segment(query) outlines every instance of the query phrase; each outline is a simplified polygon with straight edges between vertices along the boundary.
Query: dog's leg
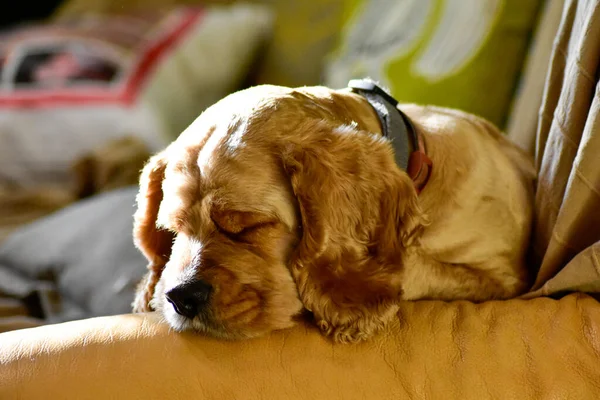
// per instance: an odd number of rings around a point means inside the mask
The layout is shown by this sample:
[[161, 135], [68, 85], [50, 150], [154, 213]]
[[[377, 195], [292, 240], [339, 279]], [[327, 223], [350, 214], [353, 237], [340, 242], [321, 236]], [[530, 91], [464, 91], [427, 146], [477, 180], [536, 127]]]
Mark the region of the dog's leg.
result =
[[477, 265], [457, 264], [434, 261], [430, 261], [416, 268], [410, 268], [406, 271], [403, 298], [407, 300], [430, 299], [449, 301], [458, 300], [482, 301], [496, 299], [507, 299], [516, 296], [526, 289], [526, 283], [524, 277], [517, 276], [513, 271], [519, 268], [511, 268], [511, 264], [499, 260], [494, 264], [489, 263], [484, 267]]

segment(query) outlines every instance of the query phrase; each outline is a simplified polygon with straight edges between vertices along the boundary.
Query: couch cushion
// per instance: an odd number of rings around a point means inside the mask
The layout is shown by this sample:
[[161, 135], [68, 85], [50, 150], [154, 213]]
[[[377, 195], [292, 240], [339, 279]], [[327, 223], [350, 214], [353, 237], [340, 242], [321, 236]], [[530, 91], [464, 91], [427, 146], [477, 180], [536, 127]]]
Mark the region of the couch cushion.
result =
[[90, 12], [71, 18], [23, 26], [15, 31], [0, 32], [0, 67], [1, 73], [0, 95], [0, 183], [12, 183], [27, 187], [51, 184], [62, 185], [71, 182], [70, 165], [84, 154], [112, 140], [132, 135], [142, 140], [153, 151], [160, 150], [175, 138], [208, 106], [240, 87], [271, 30], [271, 13], [266, 7], [237, 4], [223, 7], [183, 7], [150, 11], [145, 8], [117, 15], [100, 15]]
[[586, 295], [571, 295], [558, 301], [546, 298], [490, 302], [478, 305], [466, 302], [407, 302], [402, 305], [398, 318], [387, 332], [368, 342], [356, 345], [334, 345], [309, 325], [274, 333], [262, 339], [233, 342], [206, 338], [198, 335], [175, 333], [153, 313], [105, 317], [0, 334], [0, 398], [140, 399], [462, 399], [600, 399], [600, 303]]
[[[319, 83], [322, 72], [323, 57], [330, 51], [341, 29], [343, 7], [346, 0], [303, 0], [299, 1], [281, 0], [245, 0], [243, 3], [267, 5], [272, 9], [275, 15], [272, 39], [267, 43], [259, 63], [256, 64], [256, 82], [291, 86], [314, 85]], [[201, 5], [242, 3], [237, 0], [65, 0], [56, 18], [68, 18], [88, 12], [114, 13], [138, 8], [142, 3], [145, 9], [153, 9], [175, 5]]]
[[530, 35], [534, 26], [540, 0], [409, 0], [403, 1], [347, 0], [346, 24], [340, 45], [334, 53], [326, 69], [325, 84], [334, 87], [344, 87], [351, 78], [370, 77], [389, 87], [399, 101], [438, 105], [457, 108], [485, 117], [501, 127], [504, 123], [523, 62]]

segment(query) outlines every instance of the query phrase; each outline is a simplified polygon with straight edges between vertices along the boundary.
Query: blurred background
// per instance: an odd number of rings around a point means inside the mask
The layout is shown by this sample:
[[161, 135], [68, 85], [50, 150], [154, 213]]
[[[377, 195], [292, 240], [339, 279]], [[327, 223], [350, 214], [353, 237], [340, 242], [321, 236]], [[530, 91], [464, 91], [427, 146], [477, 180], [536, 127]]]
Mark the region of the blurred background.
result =
[[[144, 273], [146, 262], [132, 244], [131, 231], [138, 174], [149, 155], [170, 143], [202, 110], [233, 91], [261, 83], [295, 86], [323, 84], [335, 88], [344, 87], [350, 78], [370, 77], [383, 83], [399, 101], [455, 107], [483, 116], [517, 139], [523, 131], [534, 129], [539, 105], [527, 99], [538, 98], [546, 75], [535, 66], [546, 64], [563, 2], [556, 0], [267, 0], [246, 1], [190, 0], [49, 0], [2, 12], [0, 23], [0, 331], [88, 317], [129, 312], [136, 283]], [[532, 143], [518, 143], [527, 149]]]

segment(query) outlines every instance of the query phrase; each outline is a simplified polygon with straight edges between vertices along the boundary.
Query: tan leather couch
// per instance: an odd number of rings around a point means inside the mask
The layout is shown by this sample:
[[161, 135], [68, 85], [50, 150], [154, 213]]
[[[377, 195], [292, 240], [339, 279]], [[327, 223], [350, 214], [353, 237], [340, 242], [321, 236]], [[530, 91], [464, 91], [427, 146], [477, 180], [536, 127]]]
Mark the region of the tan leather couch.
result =
[[355, 345], [334, 345], [308, 325], [274, 333], [269, 337], [252, 341], [226, 342], [189, 334], [175, 334], [153, 314], [107, 317], [9, 332], [0, 334], [0, 399], [329, 399], [600, 399], [600, 303], [587, 295], [568, 295], [559, 301], [546, 298], [493, 302], [477, 305], [470, 303], [417, 302], [404, 304], [394, 326], [371, 342]]

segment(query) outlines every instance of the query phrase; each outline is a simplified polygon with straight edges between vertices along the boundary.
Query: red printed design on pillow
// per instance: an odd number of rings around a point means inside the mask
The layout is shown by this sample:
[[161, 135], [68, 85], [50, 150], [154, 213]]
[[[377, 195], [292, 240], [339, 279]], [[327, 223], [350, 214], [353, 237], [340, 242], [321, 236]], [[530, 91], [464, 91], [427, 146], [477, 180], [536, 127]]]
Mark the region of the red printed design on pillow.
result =
[[200, 21], [204, 11], [199, 8], [180, 8], [166, 14], [157, 12], [131, 15], [105, 16], [90, 15], [53, 24], [24, 27], [0, 36], [0, 107], [33, 107], [63, 105], [87, 105], [91, 103], [132, 104], [149, 76], [161, 61]]

